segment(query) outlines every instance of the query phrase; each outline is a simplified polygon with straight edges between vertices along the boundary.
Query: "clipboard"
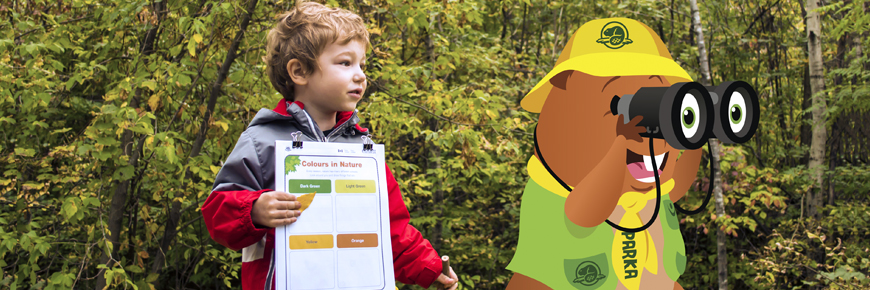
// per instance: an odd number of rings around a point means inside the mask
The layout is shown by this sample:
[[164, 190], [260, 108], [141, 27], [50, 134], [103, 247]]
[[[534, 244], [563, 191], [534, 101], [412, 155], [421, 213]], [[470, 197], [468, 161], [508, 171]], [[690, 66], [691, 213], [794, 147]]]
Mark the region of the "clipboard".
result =
[[306, 289], [395, 289], [389, 221], [389, 211], [385, 161], [383, 144], [375, 144], [365, 136], [365, 144], [309, 142], [295, 141], [297, 135], [293, 135], [294, 141], [276, 141], [276, 189], [297, 196], [316, 192], [310, 206], [298, 217], [296, 223], [275, 228], [275, 270], [276, 288], [296, 290]]

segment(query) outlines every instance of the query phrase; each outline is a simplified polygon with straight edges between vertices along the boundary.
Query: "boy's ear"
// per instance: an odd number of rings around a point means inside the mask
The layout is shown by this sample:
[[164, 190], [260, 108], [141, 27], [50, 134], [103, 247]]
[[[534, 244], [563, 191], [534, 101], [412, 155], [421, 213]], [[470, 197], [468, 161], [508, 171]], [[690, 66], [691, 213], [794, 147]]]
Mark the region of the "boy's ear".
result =
[[295, 58], [288, 61], [286, 68], [290, 78], [295, 84], [300, 85], [307, 85], [308, 79], [307, 81], [308, 73], [302, 62]]

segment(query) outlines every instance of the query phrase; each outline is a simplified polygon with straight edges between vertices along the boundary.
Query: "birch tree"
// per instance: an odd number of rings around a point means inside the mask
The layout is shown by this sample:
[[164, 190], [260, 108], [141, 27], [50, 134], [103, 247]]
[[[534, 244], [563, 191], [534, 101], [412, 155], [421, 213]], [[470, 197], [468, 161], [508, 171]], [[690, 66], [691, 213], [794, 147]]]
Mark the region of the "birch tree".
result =
[[812, 135], [809, 161], [808, 165], [815, 187], [806, 194], [806, 213], [811, 217], [818, 215], [824, 194], [823, 185], [823, 167], [825, 155], [825, 148], [827, 132], [825, 115], [827, 111], [825, 96], [824, 65], [822, 57], [821, 36], [821, 19], [818, 11], [819, 5], [818, 0], [807, 0], [807, 38], [810, 85], [812, 98]]
[[[706, 50], [703, 29], [701, 23], [697, 0], [690, 0], [692, 15], [692, 21], [698, 41], [697, 41], [699, 56], [700, 67], [702, 74], [702, 78], [701, 83], [706, 86], [711, 86], [712, 84], [708, 55]], [[712, 153], [711, 167], [713, 165], [715, 174], [713, 183], [709, 186], [713, 186], [714, 199], [716, 210], [716, 215], [720, 217], [725, 215], [722, 187], [721, 184], [721, 171], [719, 167], [721, 149], [721, 145], [718, 139], [712, 138], [709, 141], [709, 149]], [[726, 235], [720, 227], [717, 227], [717, 250], [718, 272], [719, 289], [722, 290], [728, 289], [727, 261], [726, 240]]]

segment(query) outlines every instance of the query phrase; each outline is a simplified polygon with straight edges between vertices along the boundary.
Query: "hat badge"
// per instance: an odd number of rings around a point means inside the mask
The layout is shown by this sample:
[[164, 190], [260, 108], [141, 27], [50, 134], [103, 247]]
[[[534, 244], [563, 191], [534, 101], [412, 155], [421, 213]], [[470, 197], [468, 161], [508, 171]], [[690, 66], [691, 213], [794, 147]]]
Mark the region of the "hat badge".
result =
[[600, 38], [595, 41], [598, 43], [600, 43], [612, 49], [618, 49], [626, 45], [634, 42], [629, 38], [629, 32], [625, 25], [617, 21], [613, 21], [608, 23], [603, 26], [600, 34]]

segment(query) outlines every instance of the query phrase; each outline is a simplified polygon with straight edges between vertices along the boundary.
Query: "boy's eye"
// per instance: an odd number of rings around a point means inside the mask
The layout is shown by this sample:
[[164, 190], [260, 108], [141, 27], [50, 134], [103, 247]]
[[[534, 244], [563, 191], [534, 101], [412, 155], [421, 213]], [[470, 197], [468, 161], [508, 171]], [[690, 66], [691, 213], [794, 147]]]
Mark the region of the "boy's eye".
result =
[[341, 62], [340, 63], [340, 64], [346, 66], [350, 66], [350, 62], [348, 61], [343, 61]]

